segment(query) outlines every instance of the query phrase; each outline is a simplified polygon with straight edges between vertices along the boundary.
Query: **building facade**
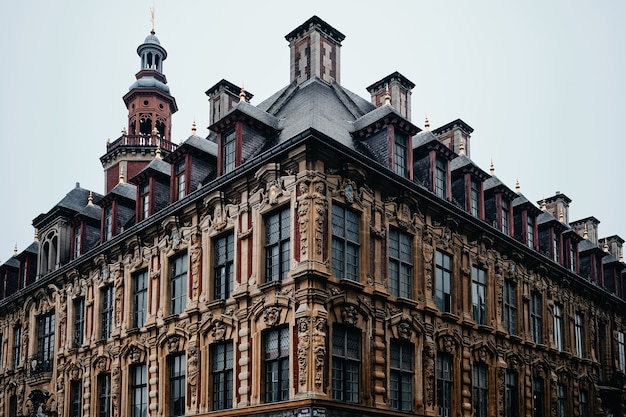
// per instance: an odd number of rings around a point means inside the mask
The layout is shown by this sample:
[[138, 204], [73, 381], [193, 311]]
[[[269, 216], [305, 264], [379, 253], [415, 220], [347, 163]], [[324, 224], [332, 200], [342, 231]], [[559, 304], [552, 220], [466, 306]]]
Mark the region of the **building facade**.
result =
[[142, 67], [124, 100], [129, 111], [127, 132], [108, 146], [101, 160], [105, 174], [104, 195], [75, 186], [54, 208], [34, 219], [36, 241], [0, 267], [0, 414], [11, 416], [115, 417], [174, 416], [553, 416], [624, 416], [626, 400], [626, 275], [620, 236], [599, 238], [597, 218], [569, 221], [569, 198], [561, 193], [535, 204], [472, 162], [469, 151], [472, 128], [459, 119], [431, 131], [427, 121], [423, 130], [411, 122], [411, 82], [397, 71], [369, 86], [370, 102], [340, 86], [340, 50], [344, 35], [314, 15], [286, 36], [290, 50], [290, 84], [256, 106], [249, 104], [252, 95], [223, 79], [208, 90], [211, 124], [208, 138], [193, 134], [178, 146], [170, 138], [171, 117], [177, 108], [162, 71], [166, 53], [153, 31], [138, 49]]

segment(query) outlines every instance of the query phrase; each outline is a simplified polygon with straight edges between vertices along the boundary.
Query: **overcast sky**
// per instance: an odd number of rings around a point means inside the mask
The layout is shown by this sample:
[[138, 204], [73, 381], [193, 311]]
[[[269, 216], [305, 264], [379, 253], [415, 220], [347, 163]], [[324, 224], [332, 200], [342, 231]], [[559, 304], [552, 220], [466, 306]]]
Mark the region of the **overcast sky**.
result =
[[[433, 129], [460, 117], [473, 128], [471, 158], [487, 172], [493, 158], [497, 176], [513, 190], [518, 177], [522, 191], [532, 202], [562, 192], [571, 198], [570, 221], [593, 215], [600, 220], [600, 236], [626, 235], [624, 220], [623, 165], [626, 146], [623, 124], [626, 113], [626, 1], [312, 1], [156, 1], [156, 33], [168, 54], [163, 69], [179, 108], [173, 119], [173, 141], [177, 143], [188, 137], [195, 118], [200, 135], [207, 135], [208, 113], [206, 90], [224, 77], [254, 94], [254, 105], [289, 83], [289, 48], [284, 36], [315, 14], [345, 35], [341, 52], [341, 84], [369, 100], [365, 87], [397, 70], [416, 84], [412, 97], [412, 122], [423, 129], [425, 113]], [[82, 187], [103, 193], [104, 177], [99, 157], [104, 154], [107, 137], [114, 141], [127, 124], [127, 111], [122, 100], [141, 64], [135, 50], [149, 33], [151, 0], [62, 1], [26, 0], [3, 2], [0, 8], [2, 107], [0, 118], [5, 149], [0, 174], [3, 203], [0, 207], [0, 261], [7, 261], [16, 245], [20, 252], [34, 240], [33, 218], [51, 209], [79, 181]]]

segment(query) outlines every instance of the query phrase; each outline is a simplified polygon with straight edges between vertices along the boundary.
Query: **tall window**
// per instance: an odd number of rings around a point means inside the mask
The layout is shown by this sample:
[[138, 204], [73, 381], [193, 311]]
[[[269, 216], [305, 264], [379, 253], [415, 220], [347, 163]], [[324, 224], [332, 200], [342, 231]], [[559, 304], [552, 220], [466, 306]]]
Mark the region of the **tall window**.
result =
[[18, 410], [17, 412], [18, 406], [17, 395], [13, 394], [9, 396], [9, 417], [18, 417]]
[[113, 236], [113, 210], [112, 205], [107, 205], [109, 206], [106, 206], [104, 211], [105, 221], [104, 231], [105, 239], [106, 241], [110, 240]]
[[266, 263], [266, 281], [275, 281], [285, 279], [289, 270], [290, 262], [290, 208], [287, 207], [279, 211], [274, 212], [267, 216], [265, 220], [265, 225], [266, 237], [265, 241]]
[[113, 285], [108, 285], [101, 290], [101, 303], [102, 301], [101, 310], [101, 339], [105, 339], [109, 338], [111, 333], [113, 321]]
[[73, 258], [75, 259], [79, 257], [81, 254], [81, 227], [80, 225], [76, 225], [73, 229], [73, 236], [74, 254]]
[[219, 238], [214, 241], [214, 252], [215, 256], [214, 271], [214, 293], [215, 299], [225, 299], [229, 297], [233, 287], [234, 244], [233, 239], [233, 234], [230, 233]]
[[561, 306], [555, 303], [554, 308], [554, 313], [553, 320], [554, 330], [553, 328], [554, 336], [554, 342], [556, 347], [559, 351], [563, 351], [563, 322]]
[[480, 217], [479, 199], [480, 185], [477, 179], [473, 178], [471, 180], [471, 214], [476, 217]]
[[543, 343], [542, 334], [542, 297], [540, 293], [536, 291], [531, 292], [530, 305], [530, 327], [531, 337], [534, 342], [539, 344]]
[[438, 417], [448, 417], [452, 416], [452, 390], [453, 386], [452, 361], [452, 356], [448, 354], [440, 353], [437, 356], [436, 384]]
[[187, 291], [187, 280], [188, 260], [187, 253], [185, 252], [169, 260], [170, 262], [170, 314], [181, 314], [184, 310], [186, 305]]
[[619, 331], [621, 332], [618, 332], [618, 363], [619, 368], [622, 372], [626, 372], [626, 351], [625, 336], [624, 332]]
[[407, 149], [407, 139], [405, 135], [395, 134], [394, 149], [394, 172], [399, 175], [406, 177], [407, 175], [407, 158], [408, 154]]
[[185, 197], [186, 193], [186, 180], [185, 169], [186, 167], [185, 160], [181, 160], [175, 164], [175, 170], [176, 192], [176, 200], [179, 200]]
[[584, 322], [583, 315], [580, 313], [575, 313], [575, 336], [576, 352], [578, 356], [582, 358], [585, 356], [584, 347], [584, 328], [583, 330]]
[[14, 328], [13, 339], [13, 350], [12, 365], [12, 369], [16, 369], [20, 364], [21, 360], [22, 348], [22, 344], [23, 332], [21, 324], [17, 324]]
[[360, 385], [361, 353], [361, 332], [356, 329], [337, 326], [333, 329], [332, 344], [332, 399], [352, 403], [359, 403]]
[[515, 282], [510, 280], [505, 280], [504, 283], [504, 326], [508, 333], [512, 335], [516, 335], [517, 319], [517, 286]]
[[518, 382], [518, 373], [512, 370], [507, 370], [505, 376], [505, 403], [506, 417], [517, 417], [519, 414], [519, 405]]
[[569, 249], [569, 255], [570, 265], [569, 266], [571, 271], [575, 272], [577, 271], [576, 258], [576, 254], [575, 247], [573, 241], [570, 240]]
[[392, 340], [390, 347], [390, 373], [389, 377], [390, 383], [390, 405], [393, 410], [412, 411], [413, 393], [413, 345], [409, 343]]
[[530, 248], [534, 248], [534, 235], [535, 237], [534, 228], [534, 218], [528, 214], [527, 219], [527, 244]]
[[131, 365], [130, 372], [130, 377], [131, 385], [130, 383], [131, 396], [130, 400], [131, 410], [131, 417], [147, 417], [147, 371], [146, 364]]
[[224, 135], [223, 152], [222, 156], [223, 160], [223, 174], [230, 172], [235, 169], [235, 141], [236, 135], [234, 129]]
[[509, 233], [509, 211], [510, 209], [508, 200], [502, 199], [501, 204], [501, 219], [502, 223], [501, 226], [501, 230], [504, 234], [508, 235]]
[[289, 397], [289, 329], [287, 327], [279, 329], [268, 331], [264, 333], [264, 349], [265, 355], [264, 359], [265, 375], [265, 402], [273, 402], [287, 400]]
[[148, 276], [147, 270], [138, 273], [133, 276], [133, 313], [132, 322], [134, 328], [140, 328], [144, 326], [146, 318], [147, 308], [147, 298]]
[[359, 215], [355, 212], [346, 208], [333, 204], [332, 207], [332, 267], [334, 275], [338, 278], [345, 278], [356, 281], [359, 281], [359, 258], [360, 238]]
[[412, 298], [412, 277], [413, 273], [412, 254], [412, 236], [394, 229], [390, 229], [389, 234], [389, 283], [391, 294], [397, 297]]
[[535, 378], [533, 381], [533, 417], [544, 417], [544, 380], [540, 378]]
[[436, 300], [437, 306], [441, 312], [452, 312], [451, 286], [452, 284], [451, 256], [438, 251], [436, 253]]
[[486, 298], [487, 294], [486, 277], [486, 272], [482, 269], [476, 267], [472, 267], [472, 291], [473, 313], [474, 321], [478, 324], [483, 325], [487, 325], [486, 304], [487, 306]]
[[581, 391], [580, 389], [579, 400], [579, 416], [582, 417], [589, 417], [588, 393], [587, 390], [582, 389]]
[[185, 400], [186, 392], [186, 357], [184, 353], [168, 357], [169, 367], [169, 388], [170, 400], [169, 415], [173, 417], [185, 416], [185, 408], [186, 404]]
[[213, 396], [213, 410], [222, 410], [232, 408], [233, 394], [233, 365], [234, 361], [233, 348], [233, 343], [229, 341], [225, 343], [215, 344], [212, 348], [212, 374]]
[[37, 362], [37, 370], [48, 372], [52, 370], [54, 358], [55, 322], [55, 316], [53, 312], [39, 317], [38, 322], [38, 350], [37, 348], [39, 364]]
[[76, 348], [82, 346], [83, 342], [84, 335], [85, 313], [85, 309], [84, 298], [81, 297], [74, 300], [73, 304], [74, 310], [74, 328], [73, 347]]
[[150, 216], [150, 191], [149, 182], [145, 182], [140, 187], [140, 220], [144, 220]]
[[81, 381], [71, 381], [70, 388], [70, 417], [82, 417], [82, 386]]
[[487, 417], [488, 402], [488, 392], [487, 369], [487, 365], [482, 363], [475, 363], [473, 369], [473, 390], [474, 412], [474, 417]]
[[560, 253], [559, 248], [560, 250], [559, 240], [559, 236], [556, 230], [553, 230], [553, 246], [552, 250], [553, 260], [558, 263], [560, 260]]
[[436, 158], [436, 165], [435, 192], [437, 196], [444, 199], [446, 198], [447, 190], [447, 163], [444, 159], [440, 158]]
[[98, 390], [98, 417], [110, 417], [111, 413], [111, 380], [110, 373], [102, 373], [97, 376]]
[[566, 386], [562, 384], [558, 384], [557, 389], [557, 417], [565, 417], [568, 415], [567, 410], [567, 395]]

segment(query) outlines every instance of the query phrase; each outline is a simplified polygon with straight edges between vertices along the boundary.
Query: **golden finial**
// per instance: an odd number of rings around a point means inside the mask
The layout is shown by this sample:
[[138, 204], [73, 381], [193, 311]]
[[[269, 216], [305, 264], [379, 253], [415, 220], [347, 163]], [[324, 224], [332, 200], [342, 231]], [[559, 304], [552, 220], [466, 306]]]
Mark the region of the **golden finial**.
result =
[[493, 159], [491, 159], [490, 168], [490, 175], [493, 176], [495, 172], [495, 168], [494, 166]]
[[425, 131], [429, 132], [430, 130], [430, 125], [429, 120], [427, 115], [425, 115]]
[[386, 105], [390, 105], [391, 103], [391, 97], [388, 84], [386, 84], [385, 89], [384, 104]]
[[121, 131], [122, 135], [126, 136], [127, 134], [127, 132], [126, 127], [123, 127], [122, 132]]
[[240, 91], [239, 98], [239, 102], [246, 102], [246, 94], [245, 89], [242, 83], [242, 87]]
[[465, 147], [463, 138], [460, 139], [459, 150], [459, 155], [465, 155]]
[[88, 206], [93, 206], [93, 193], [94, 192], [90, 191], [88, 199]]
[[162, 159], [161, 158], [161, 152], [160, 145], [158, 145], [156, 150], [155, 153], [156, 158]]
[[153, 5], [150, 9], [151, 16], [151, 20], [152, 28], [150, 33], [153, 35], [155, 34], [155, 5], [153, 1]]
[[120, 169], [119, 181], [120, 185], [122, 183], [124, 183], [124, 174], [122, 170]]
[[17, 247], [17, 242], [14, 247], [14, 249], [13, 256], [17, 256], [18, 252]]
[[521, 189], [519, 181], [519, 179], [516, 179], [516, 185], [515, 187], [517, 194], [520, 194]]
[[623, 253], [623, 252], [622, 248], [619, 248], [619, 262], [624, 262]]
[[192, 130], [192, 135], [195, 136], [197, 131], [195, 118], [192, 124], [192, 127], [191, 132]]
[[588, 231], [587, 224], [585, 224], [584, 227], [583, 235], [583, 239], [588, 239]]
[[608, 243], [605, 239], [604, 246], [604, 252], [609, 253], [609, 248]]
[[559, 220], [560, 222], [564, 222], [564, 216], [563, 209], [560, 209], [559, 212]]
[[548, 210], [547, 209], [547, 204], [545, 198], [542, 201], [541, 205], [541, 209], [544, 211]]
[[157, 134], [159, 133], [157, 128], [155, 127], [157, 126], [153, 127], [152, 132], [151, 132], [153, 136], [159, 135]]

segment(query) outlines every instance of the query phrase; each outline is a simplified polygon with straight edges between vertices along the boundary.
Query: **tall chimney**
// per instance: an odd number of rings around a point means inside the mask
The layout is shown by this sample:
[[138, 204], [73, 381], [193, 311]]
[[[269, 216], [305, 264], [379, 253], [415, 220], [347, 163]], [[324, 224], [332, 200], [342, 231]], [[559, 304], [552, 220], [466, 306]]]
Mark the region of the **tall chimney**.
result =
[[290, 45], [290, 82], [296, 81], [298, 85], [313, 77], [317, 77], [329, 83], [340, 83], [340, 47], [345, 36], [322, 20], [318, 16], [314, 16], [285, 36]]
[[411, 119], [411, 91], [416, 85], [397, 71], [370, 85], [367, 89], [371, 96], [371, 101], [377, 108], [385, 104], [385, 96], [389, 94], [391, 101], [391, 106], [395, 108], [403, 117], [410, 121]]

